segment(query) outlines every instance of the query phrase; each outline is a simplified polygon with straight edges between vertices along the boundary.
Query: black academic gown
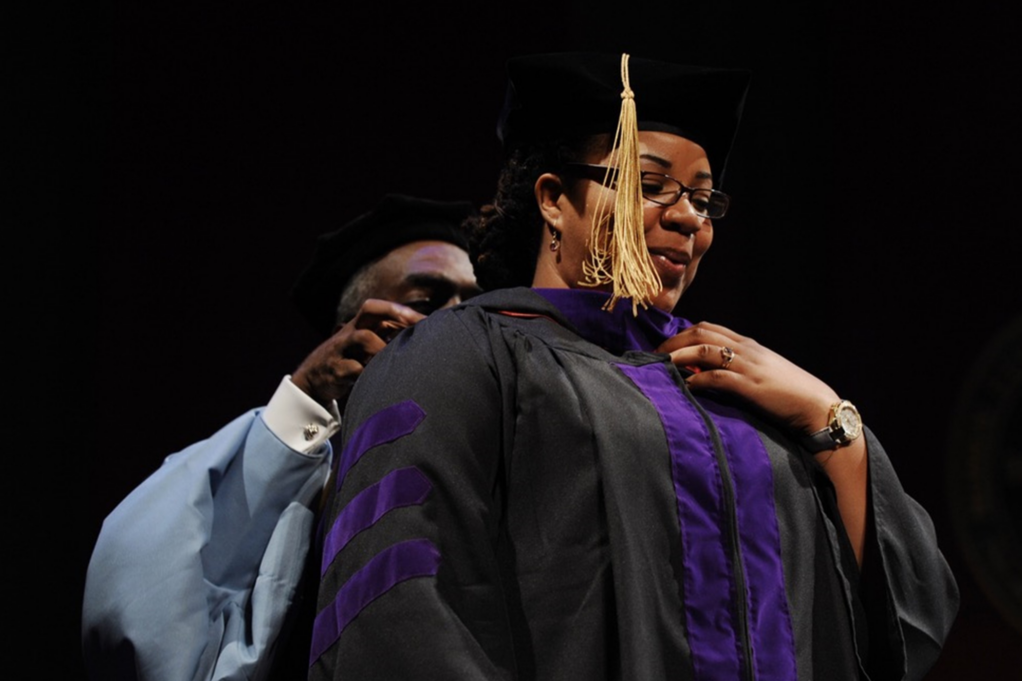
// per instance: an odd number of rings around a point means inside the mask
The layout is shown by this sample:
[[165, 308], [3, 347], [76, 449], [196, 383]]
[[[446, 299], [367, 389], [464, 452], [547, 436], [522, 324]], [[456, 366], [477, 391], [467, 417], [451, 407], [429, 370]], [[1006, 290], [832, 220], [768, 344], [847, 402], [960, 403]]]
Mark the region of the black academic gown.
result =
[[926, 512], [904, 492], [880, 443], [867, 431], [871, 529], [862, 578], [838, 514], [832, 485], [814, 460], [784, 433], [743, 411], [724, 396], [693, 396], [666, 355], [648, 351], [687, 323], [658, 313], [599, 312], [600, 294], [582, 292], [553, 295], [561, 309], [528, 288], [486, 294], [408, 329], [369, 365], [355, 388], [345, 418], [336, 492], [327, 514], [310, 679], [537, 679], [553, 681], [736, 679], [878, 679], [919, 679], [936, 660], [958, 607], [958, 593]]

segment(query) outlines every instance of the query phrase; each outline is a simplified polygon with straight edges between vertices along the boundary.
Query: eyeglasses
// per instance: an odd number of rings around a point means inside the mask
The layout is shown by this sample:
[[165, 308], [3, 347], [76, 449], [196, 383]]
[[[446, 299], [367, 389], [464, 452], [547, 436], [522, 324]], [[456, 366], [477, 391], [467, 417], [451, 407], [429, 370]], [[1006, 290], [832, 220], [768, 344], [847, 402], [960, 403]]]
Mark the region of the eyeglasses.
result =
[[[669, 175], [648, 171], [641, 171], [642, 194], [644, 198], [659, 205], [668, 206], [676, 204], [683, 196], [688, 195], [688, 200], [698, 217], [712, 219], [722, 218], [726, 213], [731, 198], [722, 192], [707, 188], [689, 188]], [[579, 163], [566, 163], [563, 167], [566, 173], [597, 181], [602, 183], [607, 176], [608, 166]]]

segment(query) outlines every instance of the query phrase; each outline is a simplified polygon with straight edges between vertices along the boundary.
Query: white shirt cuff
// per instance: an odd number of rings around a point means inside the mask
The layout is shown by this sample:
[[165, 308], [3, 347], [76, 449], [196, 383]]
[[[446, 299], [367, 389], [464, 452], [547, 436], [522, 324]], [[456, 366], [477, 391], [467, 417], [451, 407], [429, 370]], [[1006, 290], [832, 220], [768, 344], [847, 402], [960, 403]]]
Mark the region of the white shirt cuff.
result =
[[307, 454], [314, 453], [325, 444], [330, 437], [339, 430], [341, 419], [336, 402], [331, 402], [328, 410], [292, 383], [288, 374], [282, 380], [262, 414], [262, 418], [268, 429], [286, 445], [293, 450]]

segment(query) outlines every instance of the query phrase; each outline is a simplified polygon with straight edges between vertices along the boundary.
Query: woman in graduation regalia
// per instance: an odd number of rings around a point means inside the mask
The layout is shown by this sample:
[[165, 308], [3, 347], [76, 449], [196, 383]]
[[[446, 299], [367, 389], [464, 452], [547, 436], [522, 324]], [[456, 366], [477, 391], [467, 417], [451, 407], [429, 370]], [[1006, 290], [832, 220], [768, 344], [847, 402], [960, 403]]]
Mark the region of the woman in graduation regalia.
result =
[[729, 205], [720, 185], [748, 86], [748, 74], [596, 54], [522, 56], [508, 62], [508, 97], [499, 128], [507, 155], [495, 200], [474, 226], [479, 281], [492, 291], [403, 332], [364, 372], [351, 401], [323, 545], [322, 574], [310, 662], [312, 679], [664, 679], [919, 679], [933, 666], [957, 609], [958, 593], [926, 512], [905, 494], [880, 443], [830, 386], [752, 340], [720, 325], [690, 322], [673, 314]]

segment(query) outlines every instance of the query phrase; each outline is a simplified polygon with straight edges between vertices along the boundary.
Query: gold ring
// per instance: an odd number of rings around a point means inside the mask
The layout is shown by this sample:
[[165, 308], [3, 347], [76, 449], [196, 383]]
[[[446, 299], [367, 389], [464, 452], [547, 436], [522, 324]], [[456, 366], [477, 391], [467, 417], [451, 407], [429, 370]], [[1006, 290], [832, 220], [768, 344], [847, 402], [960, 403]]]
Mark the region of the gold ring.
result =
[[726, 346], [722, 346], [720, 350], [722, 358], [722, 364], [721, 369], [728, 369], [730, 365], [735, 358], [737, 354], [731, 348]]

